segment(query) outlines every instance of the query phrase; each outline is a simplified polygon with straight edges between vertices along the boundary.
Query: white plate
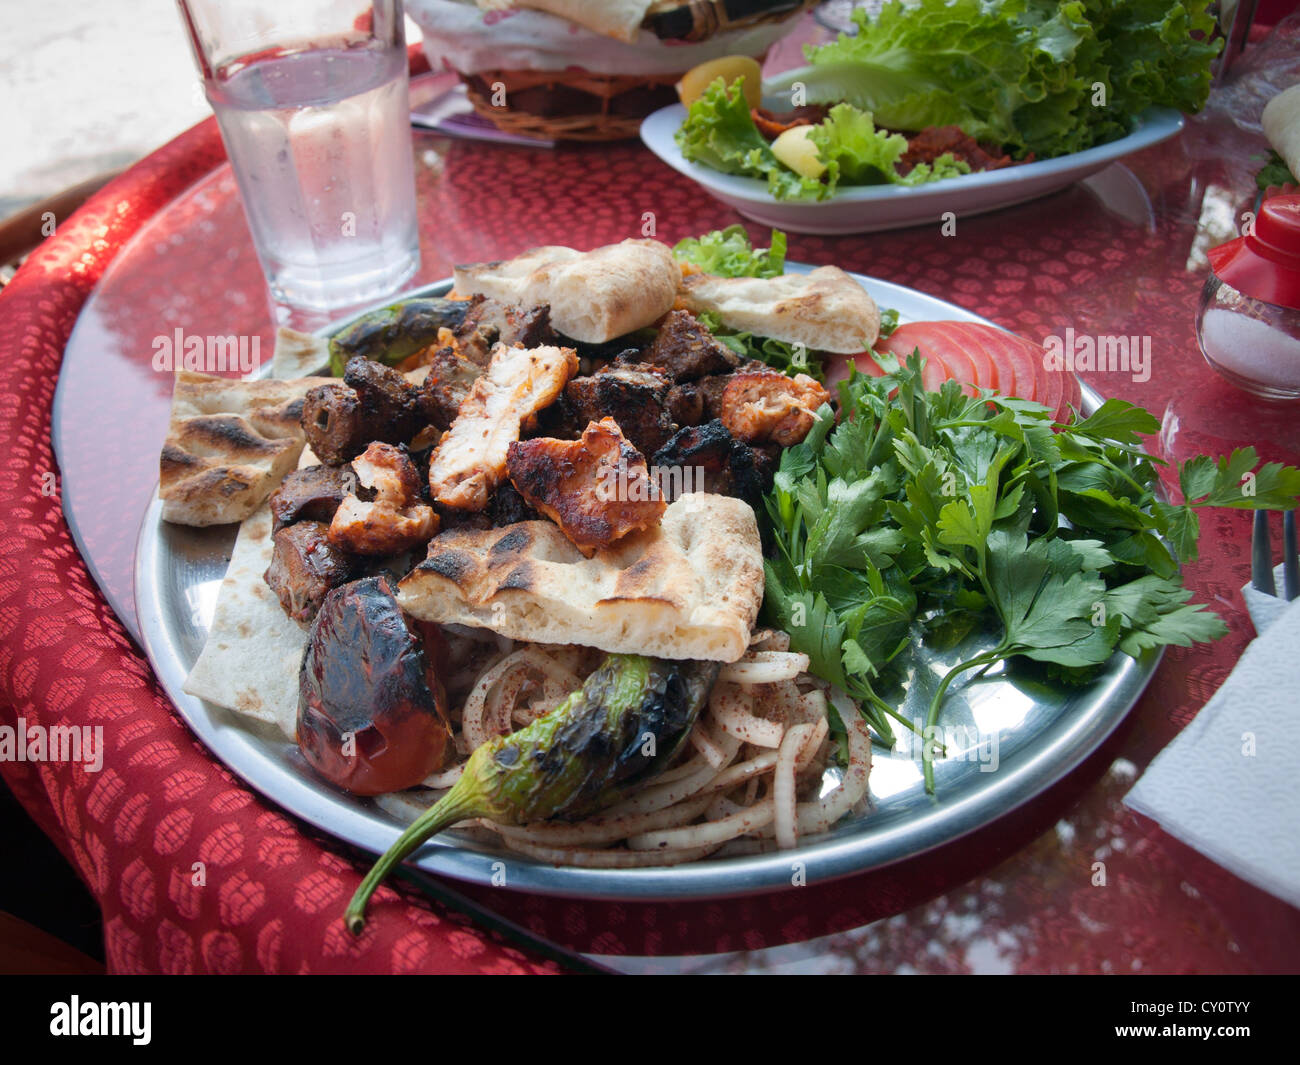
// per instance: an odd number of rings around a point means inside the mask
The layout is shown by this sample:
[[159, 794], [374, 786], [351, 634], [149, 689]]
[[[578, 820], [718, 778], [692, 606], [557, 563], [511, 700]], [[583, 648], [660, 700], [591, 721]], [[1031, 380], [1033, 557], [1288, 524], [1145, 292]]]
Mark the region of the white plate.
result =
[[647, 116], [639, 131], [646, 146], [665, 163], [698, 183], [704, 190], [752, 220], [787, 231], [831, 235], [878, 231], [924, 224], [938, 226], [948, 211], [958, 218], [1000, 209], [1058, 191], [1126, 156], [1178, 135], [1184, 124], [1178, 111], [1153, 107], [1140, 118], [1133, 133], [1119, 140], [1061, 157], [909, 187], [886, 185], [842, 188], [827, 200], [816, 202], [781, 202], [769, 194], [766, 181], [723, 173], [685, 159], [673, 138], [686, 116], [686, 108], [677, 103]]

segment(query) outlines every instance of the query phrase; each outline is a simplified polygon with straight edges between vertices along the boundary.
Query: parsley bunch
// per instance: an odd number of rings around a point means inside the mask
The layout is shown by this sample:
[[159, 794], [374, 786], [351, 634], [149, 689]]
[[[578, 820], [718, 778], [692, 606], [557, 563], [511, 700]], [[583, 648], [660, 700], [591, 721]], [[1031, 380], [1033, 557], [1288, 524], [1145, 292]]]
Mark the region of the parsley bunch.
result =
[[[766, 562], [765, 620], [791, 633], [791, 648], [810, 655], [810, 671], [848, 692], [884, 743], [894, 745], [889, 719], [904, 720], [876, 693], [905, 647], [947, 628], [991, 624], [999, 639], [993, 648], [954, 666], [941, 680], [928, 707], [927, 730], [937, 722], [948, 687], [962, 673], [1020, 656], [1045, 664], [1060, 683], [1084, 683], [1118, 650], [1135, 657], [1152, 648], [1211, 640], [1226, 633], [1221, 618], [1190, 599], [1178, 573], [1179, 561], [1194, 561], [1202, 506], [1284, 510], [1300, 503], [1300, 469], [1260, 461], [1251, 447], [1217, 460], [1195, 457], [1179, 469], [1182, 505], [1156, 498], [1157, 460], [1141, 451], [1139, 435], [1159, 431], [1152, 414], [1120, 399], [1108, 399], [1090, 417], [1067, 426], [1053, 425], [1052, 412], [1039, 404], [984, 392], [972, 399], [950, 380], [937, 393], [924, 390], [917, 353], [881, 378], [854, 373], [839, 386], [839, 421], [827, 405], [805, 441], [785, 451], [765, 505], [775, 547]], [[933, 791], [933, 745], [924, 744], [926, 788]]]

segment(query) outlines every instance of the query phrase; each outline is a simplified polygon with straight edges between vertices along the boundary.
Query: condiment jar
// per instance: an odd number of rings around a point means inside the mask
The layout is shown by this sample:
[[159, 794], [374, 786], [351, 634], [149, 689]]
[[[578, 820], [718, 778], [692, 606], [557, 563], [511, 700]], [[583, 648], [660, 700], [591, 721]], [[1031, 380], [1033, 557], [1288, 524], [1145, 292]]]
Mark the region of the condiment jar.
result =
[[1300, 400], [1300, 193], [1274, 196], [1261, 203], [1259, 215], [1243, 236], [1212, 249], [1208, 256], [1213, 272], [1203, 288], [1196, 328], [1200, 348], [1209, 365], [1230, 382], [1249, 393], [1271, 400]]

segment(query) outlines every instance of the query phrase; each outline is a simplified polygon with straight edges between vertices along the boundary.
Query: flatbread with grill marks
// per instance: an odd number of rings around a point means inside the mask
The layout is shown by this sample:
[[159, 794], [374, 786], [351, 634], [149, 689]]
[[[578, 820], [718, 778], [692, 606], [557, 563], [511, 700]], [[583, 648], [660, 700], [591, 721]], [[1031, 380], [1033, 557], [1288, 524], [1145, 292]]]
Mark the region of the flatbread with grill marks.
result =
[[583, 645], [610, 652], [636, 653], [671, 659], [736, 661], [744, 654], [762, 602], [764, 578], [758, 529], [752, 508], [739, 499], [707, 493], [689, 493], [669, 506], [657, 528], [632, 534], [587, 558], [549, 521], [530, 521], [488, 530], [456, 529], [445, 531], [430, 542], [428, 556], [399, 584], [398, 601], [404, 611], [423, 620], [485, 628], [514, 639], [545, 643]]
[[204, 526], [242, 521], [254, 512], [296, 464], [305, 443], [300, 424], [303, 396], [311, 389], [334, 380], [315, 376], [289, 381], [274, 380], [240, 381], [186, 371], [176, 373], [169, 430], [160, 458], [160, 489], [164, 521], [193, 526]]

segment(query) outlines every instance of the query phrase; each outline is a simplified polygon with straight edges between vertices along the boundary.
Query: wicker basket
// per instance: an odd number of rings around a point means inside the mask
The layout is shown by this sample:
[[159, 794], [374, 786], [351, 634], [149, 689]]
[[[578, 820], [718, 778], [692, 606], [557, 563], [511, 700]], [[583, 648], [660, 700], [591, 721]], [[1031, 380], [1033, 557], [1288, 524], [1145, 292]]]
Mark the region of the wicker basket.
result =
[[[593, 142], [636, 138], [644, 116], [677, 100], [675, 85], [685, 70], [667, 74], [638, 75], [602, 74], [572, 68], [564, 70], [492, 70], [460, 75], [469, 100], [478, 114], [504, 131], [537, 139]], [[719, 0], [695, 0], [682, 6], [678, 22], [687, 12], [695, 22], [687, 40], [697, 41], [740, 25], [784, 22], [817, 5], [818, 0], [800, 0], [796, 5], [788, 3], [769, 13], [752, 16], [738, 23], [718, 14], [726, 8]], [[755, 56], [761, 64], [765, 56]]]
[[[568, 71], [493, 71], [461, 76], [469, 100], [478, 114], [506, 132], [549, 140], [588, 141], [609, 141], [636, 137], [643, 118], [651, 112], [676, 101], [675, 83], [681, 75], [605, 75]], [[505, 106], [494, 105], [493, 98], [500, 100], [504, 92]]]

